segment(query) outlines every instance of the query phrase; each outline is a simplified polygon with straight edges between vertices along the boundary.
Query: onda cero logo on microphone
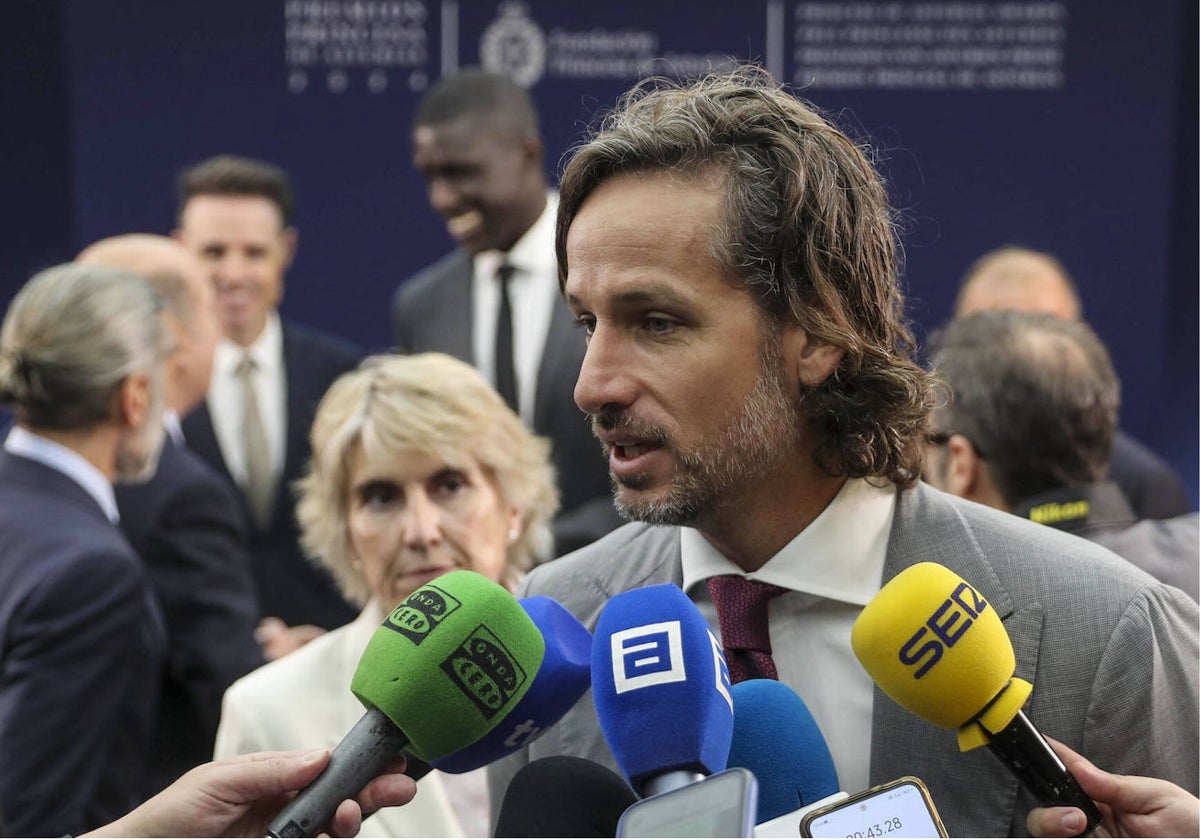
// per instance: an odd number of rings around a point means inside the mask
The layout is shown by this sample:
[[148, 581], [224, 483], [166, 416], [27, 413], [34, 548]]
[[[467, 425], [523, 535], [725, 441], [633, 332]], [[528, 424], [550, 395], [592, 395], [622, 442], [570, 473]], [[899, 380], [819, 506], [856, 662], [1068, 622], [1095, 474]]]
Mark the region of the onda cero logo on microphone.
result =
[[485, 625], [479, 625], [439, 666], [453, 680], [460, 689], [481, 711], [485, 719], [489, 719], [505, 706], [527, 679], [527, 675], [501, 641]]
[[917, 631], [899, 650], [898, 655], [900, 662], [907, 666], [918, 666], [913, 675], [915, 679], [920, 679], [941, 659], [946, 649], [951, 648], [960, 641], [988, 605], [986, 601], [977, 591], [965, 582], [960, 582], [947, 599], [940, 604]]
[[462, 606], [461, 602], [443, 590], [429, 583], [412, 593], [386, 617], [383, 625], [403, 635], [418, 645], [446, 618]]

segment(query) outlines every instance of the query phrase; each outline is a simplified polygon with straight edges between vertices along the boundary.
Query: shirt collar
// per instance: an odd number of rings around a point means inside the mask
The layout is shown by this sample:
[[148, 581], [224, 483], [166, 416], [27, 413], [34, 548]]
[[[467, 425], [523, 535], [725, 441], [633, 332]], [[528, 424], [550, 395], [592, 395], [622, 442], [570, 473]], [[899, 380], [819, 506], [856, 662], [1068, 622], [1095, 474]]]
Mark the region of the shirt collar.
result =
[[721, 554], [694, 529], [681, 528], [681, 550], [684, 591], [715, 575], [735, 574], [819, 597], [857, 605], [866, 605], [879, 591], [896, 500], [896, 489], [891, 483], [879, 488], [862, 479], [850, 479], [823, 512], [757, 571], [747, 574]]
[[184, 446], [185, 440], [179, 415], [174, 409], [166, 408], [163, 413], [163, 421], [167, 434], [176, 445]]
[[282, 329], [277, 311], [272, 311], [267, 314], [264, 329], [252, 344], [245, 348], [225, 338], [219, 341], [214, 354], [214, 369], [220, 376], [233, 377], [244, 355], [248, 354], [252, 357], [259, 372], [273, 373], [281, 366], [282, 352]]
[[15, 424], [10, 430], [4, 442], [5, 451], [38, 462], [67, 476], [80, 485], [97, 503], [108, 519], [115, 524], [119, 522], [119, 513], [112, 484], [102, 472], [76, 451]]
[[485, 276], [492, 277], [502, 264], [506, 263], [518, 269], [514, 279], [529, 276], [549, 274], [556, 277], [557, 273], [554, 240], [555, 221], [558, 204], [558, 194], [552, 191], [547, 194], [546, 206], [536, 221], [507, 252], [493, 250], [480, 253], [476, 257], [476, 265], [479, 272]]

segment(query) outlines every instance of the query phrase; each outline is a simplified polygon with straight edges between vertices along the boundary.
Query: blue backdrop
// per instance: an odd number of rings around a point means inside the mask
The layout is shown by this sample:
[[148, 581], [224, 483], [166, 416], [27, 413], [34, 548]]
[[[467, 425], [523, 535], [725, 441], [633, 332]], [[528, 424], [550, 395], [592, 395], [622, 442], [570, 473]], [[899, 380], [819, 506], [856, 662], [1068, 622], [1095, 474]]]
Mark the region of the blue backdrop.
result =
[[300, 254], [288, 277], [285, 313], [380, 350], [390, 343], [387, 302], [398, 282], [452, 246], [410, 165], [409, 122], [421, 90], [457, 66], [480, 63], [512, 73], [530, 87], [541, 111], [551, 177], [560, 169], [562, 156], [637, 77], [653, 73], [691, 74], [731, 59], [760, 61], [876, 149], [902, 215], [910, 311], [922, 333], [947, 319], [961, 272], [980, 253], [1008, 242], [1053, 251], [1079, 283], [1087, 317], [1108, 344], [1124, 384], [1123, 426], [1177, 465], [1196, 499], [1198, 443], [1196, 8], [1187, 0], [1131, 5], [1121, 0], [910, 2], [742, 0], [738, 3], [611, 0], [602, 4], [425, 0], [5, 0], [0, 88], [7, 124], [0, 138], [6, 205], [0, 233], [0, 303], [5, 304], [32, 271], [65, 259], [96, 238], [129, 231], [170, 232], [175, 212], [174, 180], [180, 168], [213, 154], [232, 153], [270, 159], [292, 173], [299, 197]]

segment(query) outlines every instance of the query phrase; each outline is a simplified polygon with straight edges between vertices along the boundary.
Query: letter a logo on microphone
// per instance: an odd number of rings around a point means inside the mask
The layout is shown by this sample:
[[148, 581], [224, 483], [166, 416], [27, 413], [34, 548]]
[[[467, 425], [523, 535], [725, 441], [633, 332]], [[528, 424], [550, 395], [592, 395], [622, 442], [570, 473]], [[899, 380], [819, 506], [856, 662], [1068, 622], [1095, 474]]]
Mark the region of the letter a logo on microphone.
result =
[[687, 675], [683, 659], [681, 625], [679, 621], [669, 621], [631, 628], [613, 633], [611, 637], [611, 656], [616, 694], [662, 684], [687, 681]]

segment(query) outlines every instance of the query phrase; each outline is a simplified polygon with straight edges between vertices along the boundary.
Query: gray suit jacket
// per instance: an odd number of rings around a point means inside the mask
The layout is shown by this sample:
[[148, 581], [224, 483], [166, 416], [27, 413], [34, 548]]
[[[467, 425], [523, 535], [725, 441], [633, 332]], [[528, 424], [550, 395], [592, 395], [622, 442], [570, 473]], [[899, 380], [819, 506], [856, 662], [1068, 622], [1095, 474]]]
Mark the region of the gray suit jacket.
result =
[[1195, 599], [1200, 599], [1200, 513], [1193, 512], [1166, 520], [1143, 520], [1121, 531], [1092, 537], [1097, 542], [1125, 558], [1161, 581], [1178, 587]]
[[[1169, 778], [1195, 793], [1198, 773], [1198, 606], [1175, 588], [1164, 586], [1106, 550], [1086, 541], [920, 486], [899, 494], [883, 574], [885, 582], [913, 563], [928, 559], [947, 566], [980, 590], [1003, 618], [1017, 657], [1016, 675], [1034, 683], [1034, 693], [1024, 709], [1040, 730], [1077, 749], [1108, 770]], [[877, 784], [910, 774], [925, 781], [951, 836], [1026, 836], [1025, 815], [1035, 804], [988, 749], [959, 753], [955, 735], [908, 713], [876, 688], [871, 735], [871, 784]], [[657, 583], [682, 581], [679, 530], [632, 523], [592, 546], [533, 570], [517, 594], [553, 596], [592, 629], [605, 602], [618, 592]], [[513, 774], [532, 759], [561, 754], [581, 756], [617, 769], [600, 729], [589, 693], [554, 727], [528, 748], [488, 768], [494, 815]]]
[[[553, 527], [557, 553], [563, 554], [589, 543], [623, 524], [611, 501], [607, 463], [585, 417], [574, 403], [573, 393], [586, 347], [583, 332], [575, 327], [573, 315], [560, 298], [555, 305], [539, 368], [532, 430], [550, 439], [562, 505]], [[460, 248], [418, 273], [399, 287], [391, 304], [397, 351], [404, 353], [439, 351], [473, 364], [471, 291], [473, 270], [472, 257]]]

